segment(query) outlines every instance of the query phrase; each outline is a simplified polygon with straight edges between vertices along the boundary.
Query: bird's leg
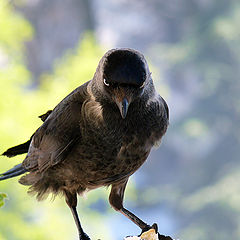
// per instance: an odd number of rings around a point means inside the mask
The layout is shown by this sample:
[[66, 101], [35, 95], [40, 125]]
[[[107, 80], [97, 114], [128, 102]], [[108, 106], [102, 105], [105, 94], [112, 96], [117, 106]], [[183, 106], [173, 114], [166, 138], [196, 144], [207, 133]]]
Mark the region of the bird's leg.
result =
[[142, 220], [135, 215], [131, 212], [125, 208], [123, 208], [118, 211], [121, 213], [129, 219], [138, 226], [144, 231], [145, 231], [151, 228], [151, 226], [142, 221]]
[[151, 228], [151, 226], [142, 221], [142, 220], [132, 213], [123, 207], [123, 200], [125, 188], [128, 180], [128, 178], [120, 183], [112, 184], [111, 192], [109, 197], [109, 201], [112, 207], [117, 211], [118, 211], [128, 218], [134, 223], [142, 229], [142, 231], [145, 231]]
[[75, 221], [75, 223], [77, 227], [79, 235], [79, 240], [90, 240], [90, 239], [86, 233], [84, 232], [79, 219], [76, 207], [77, 207], [77, 197], [76, 193], [73, 193], [73, 194], [67, 191], [65, 191], [66, 202], [71, 210], [73, 216]]

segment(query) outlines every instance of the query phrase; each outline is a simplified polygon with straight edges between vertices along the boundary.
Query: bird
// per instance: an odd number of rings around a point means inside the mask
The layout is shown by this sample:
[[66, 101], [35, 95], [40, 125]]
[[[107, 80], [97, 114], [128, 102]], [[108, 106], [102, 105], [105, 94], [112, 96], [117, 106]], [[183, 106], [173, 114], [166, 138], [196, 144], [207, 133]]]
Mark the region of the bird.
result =
[[0, 181], [20, 175], [19, 183], [29, 187], [28, 192], [34, 194], [38, 200], [44, 200], [50, 193], [55, 196], [62, 194], [72, 213], [78, 232], [79, 240], [90, 240], [89, 236], [84, 231], [77, 212], [77, 196], [94, 189], [101, 187], [111, 187], [109, 202], [114, 209], [127, 217], [143, 231], [148, 230], [152, 227], [157, 229], [156, 225], [150, 226], [123, 206], [123, 201], [125, 189], [130, 176], [140, 168], [147, 158], [153, 146], [160, 142], [169, 125], [169, 112], [167, 103], [156, 91], [148, 64], [143, 54], [136, 50], [129, 48], [115, 48], [106, 52], [100, 60], [93, 78], [89, 81], [78, 87], [68, 95], [53, 109], [40, 116], [43, 123], [33, 134], [27, 142], [11, 148], [4, 152], [2, 156], [13, 157], [20, 154], [26, 153], [25, 159], [19, 164], [0, 175]]

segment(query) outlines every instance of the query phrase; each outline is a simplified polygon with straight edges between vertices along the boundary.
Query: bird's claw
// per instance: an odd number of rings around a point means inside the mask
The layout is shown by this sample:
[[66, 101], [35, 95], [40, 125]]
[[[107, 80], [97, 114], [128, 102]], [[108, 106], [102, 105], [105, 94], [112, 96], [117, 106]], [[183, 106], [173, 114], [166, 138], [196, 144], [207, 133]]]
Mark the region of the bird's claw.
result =
[[158, 239], [161, 240], [173, 240], [170, 236], [160, 235], [158, 232]]
[[86, 233], [82, 233], [84, 234], [79, 235], [79, 240], [91, 240], [87, 234]]
[[158, 230], [158, 226], [155, 222], [152, 226], [148, 225], [143, 229], [140, 235], [140, 237], [145, 233], [151, 229], [154, 229], [155, 233], [156, 235], [157, 233], [158, 239], [159, 240], [174, 240], [169, 236], [167, 236], [159, 234]]

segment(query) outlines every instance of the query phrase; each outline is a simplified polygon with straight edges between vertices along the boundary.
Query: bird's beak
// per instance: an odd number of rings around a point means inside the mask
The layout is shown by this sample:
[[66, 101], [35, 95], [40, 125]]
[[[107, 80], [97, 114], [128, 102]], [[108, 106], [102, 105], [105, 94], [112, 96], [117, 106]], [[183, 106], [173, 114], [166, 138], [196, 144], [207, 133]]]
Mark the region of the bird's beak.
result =
[[119, 108], [122, 118], [125, 119], [127, 114], [129, 104], [127, 99], [125, 98], [127, 97], [124, 97], [121, 102], [120, 102], [117, 104]]
[[120, 113], [123, 119], [125, 119], [127, 115], [128, 109], [131, 99], [132, 98], [128, 97], [124, 88], [118, 88], [114, 90], [113, 94], [115, 103], [116, 103], [120, 111]]

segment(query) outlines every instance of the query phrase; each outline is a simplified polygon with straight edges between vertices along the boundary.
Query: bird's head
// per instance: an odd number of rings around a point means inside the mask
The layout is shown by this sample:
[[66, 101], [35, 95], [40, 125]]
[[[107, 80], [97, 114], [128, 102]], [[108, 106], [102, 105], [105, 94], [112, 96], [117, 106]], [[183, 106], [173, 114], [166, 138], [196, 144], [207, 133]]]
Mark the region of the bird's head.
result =
[[131, 49], [112, 49], [105, 54], [101, 60], [99, 64], [98, 69], [95, 76], [99, 87], [101, 88], [101, 92], [104, 94], [107, 99], [115, 103], [118, 107], [120, 111], [122, 118], [126, 118], [129, 106], [132, 102], [141, 97], [144, 92], [144, 90], [151, 78], [149, 70], [145, 59], [143, 55], [135, 50]]

